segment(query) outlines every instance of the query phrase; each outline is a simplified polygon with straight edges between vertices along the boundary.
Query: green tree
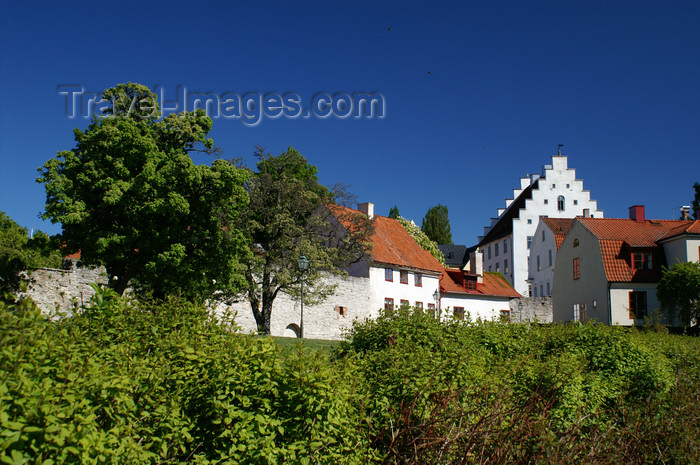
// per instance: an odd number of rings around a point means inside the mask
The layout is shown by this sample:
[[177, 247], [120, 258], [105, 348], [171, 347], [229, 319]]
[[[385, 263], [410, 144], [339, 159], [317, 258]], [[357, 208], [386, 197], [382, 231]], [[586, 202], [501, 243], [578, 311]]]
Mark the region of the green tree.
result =
[[700, 263], [696, 262], [681, 262], [674, 265], [669, 269], [664, 269], [662, 278], [657, 287], [657, 296], [661, 304], [662, 310], [667, 311], [672, 315], [677, 316], [684, 325], [688, 325], [694, 320], [697, 325], [700, 321]]
[[233, 294], [244, 284], [239, 259], [247, 250], [243, 236], [234, 226], [240, 211], [249, 201], [243, 185], [248, 175], [227, 161], [216, 159], [211, 166], [195, 165], [188, 154], [193, 151], [214, 152], [213, 141], [207, 137], [213, 123], [203, 110], [170, 115], [162, 119], [156, 96], [147, 86], [129, 83], [105, 90], [103, 97], [109, 101], [100, 117], [95, 116], [86, 131], [75, 130], [76, 147], [71, 151], [63, 151], [39, 169], [47, 194], [45, 218], [62, 224], [62, 238], [69, 252], [81, 251], [81, 260], [87, 264], [104, 264], [109, 276], [109, 285], [121, 294], [130, 283], [136, 290], [150, 292], [158, 298], [176, 292], [188, 298], [206, 298], [216, 291]]
[[439, 204], [428, 210], [421, 224], [421, 230], [433, 241], [438, 244], [453, 244], [452, 239], [447, 207], [441, 204]]
[[395, 205], [390, 209], [388, 217], [394, 219], [398, 219], [400, 216], [398, 207]]
[[[317, 168], [309, 163], [300, 153], [291, 147], [276, 157], [266, 152], [261, 146], [256, 149], [257, 172], [251, 174], [247, 187], [251, 203], [241, 219], [240, 228], [245, 229], [251, 249], [246, 261], [247, 296], [260, 333], [269, 334], [273, 302], [281, 291], [297, 297], [302, 278], [305, 286], [304, 303], [321, 302], [335, 287], [323, 283], [322, 273], [344, 274], [343, 268], [362, 259], [372, 232], [371, 221], [361, 214], [335, 206], [351, 200], [342, 185], [329, 190], [318, 182]], [[303, 275], [299, 272], [297, 261], [303, 253], [310, 261], [309, 269]]]
[[700, 183], [695, 182], [693, 186], [695, 193], [694, 199], [692, 202], [692, 208], [691, 217], [695, 219], [696, 220], [700, 219], [697, 214], [696, 212], [700, 211]]
[[399, 216], [397, 219], [412, 237], [422, 248], [430, 253], [444, 266], [445, 264], [445, 257], [438, 247], [438, 245], [433, 241], [412, 221]]
[[39, 267], [46, 267], [57, 268], [61, 266], [63, 257], [59, 250], [57, 241], [39, 230], [29, 239], [27, 229], [22, 227], [0, 210], [0, 292], [6, 290], [14, 293], [20, 289], [22, 271], [30, 271]]

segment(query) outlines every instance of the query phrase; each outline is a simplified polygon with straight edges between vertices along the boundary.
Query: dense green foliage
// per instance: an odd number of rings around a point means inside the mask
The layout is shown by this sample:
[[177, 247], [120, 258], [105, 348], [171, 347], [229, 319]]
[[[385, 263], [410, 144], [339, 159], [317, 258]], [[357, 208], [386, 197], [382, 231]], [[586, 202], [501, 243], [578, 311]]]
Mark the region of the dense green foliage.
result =
[[692, 463], [700, 454], [700, 411], [696, 390], [700, 379], [700, 350], [695, 339], [654, 333], [640, 334], [619, 328], [589, 325], [557, 325], [546, 327], [490, 322], [469, 323], [459, 320], [440, 322], [421, 313], [404, 313], [356, 324], [339, 352], [339, 358], [356, 360], [355, 376], [365, 393], [362, 407], [368, 414], [370, 440], [388, 463]]
[[73, 319], [51, 323], [26, 301], [10, 307], [0, 304], [0, 456], [3, 463], [183, 463], [366, 463], [372, 459], [363, 431], [356, 428], [360, 421], [357, 395], [348, 378], [342, 376], [316, 351], [290, 350], [283, 356], [271, 340], [233, 334], [228, 326], [213, 319], [204, 308], [180, 301], [169, 300], [156, 306], [123, 300], [111, 291], [98, 293], [94, 303]]
[[443, 265], [445, 265], [445, 257], [438, 247], [438, 245], [425, 234], [414, 222], [400, 216], [396, 218], [412, 237], [419, 246], [430, 253]]
[[60, 268], [63, 258], [59, 250], [57, 240], [40, 231], [35, 232], [32, 238], [29, 237], [27, 229], [22, 227], [0, 210], [0, 293], [7, 291], [14, 293], [20, 290], [21, 278], [21, 273], [41, 267]]
[[696, 338], [589, 325], [557, 325], [548, 327], [453, 320], [442, 322], [405, 308], [391, 317], [356, 323], [343, 343], [322, 353], [296, 343], [279, 348], [273, 338], [237, 335], [229, 318], [214, 319], [204, 307], [178, 300], [155, 303], [124, 300], [110, 290], [98, 291], [93, 302], [71, 319], [51, 322], [26, 301], [0, 307], [0, 460], [4, 463], [259, 463], [484, 463], [505, 464], [560, 463], [694, 463], [700, 453], [700, 408], [697, 387], [700, 383], [700, 350]]
[[[298, 297], [302, 280], [306, 289], [304, 301], [310, 303], [322, 300], [334, 290], [334, 286], [324, 284], [321, 273], [344, 274], [344, 267], [363, 258], [372, 230], [371, 220], [360, 214], [352, 214], [344, 209], [333, 211], [328, 207], [345, 202], [347, 194], [341, 186], [330, 190], [319, 183], [316, 169], [293, 147], [274, 157], [259, 146], [256, 152], [258, 160], [256, 172], [252, 172], [246, 186], [250, 199], [250, 205], [241, 216], [237, 227], [245, 232], [251, 252], [244, 258], [247, 297], [261, 334], [270, 334], [270, 321], [274, 300], [280, 291]], [[310, 262], [307, 272], [300, 273], [297, 261], [303, 253]], [[343, 225], [351, 225], [352, 234], [347, 234]]]
[[392, 207], [389, 212], [388, 217], [393, 219], [397, 219], [401, 216], [400, 215], [398, 207], [396, 205]]
[[169, 115], [161, 120], [156, 95], [145, 86], [129, 83], [105, 90], [103, 97], [111, 102], [104, 108], [105, 115], [96, 116], [85, 131], [75, 130], [76, 147], [70, 151], [63, 151], [39, 169], [41, 176], [37, 181], [45, 184], [47, 200], [44, 218], [63, 224], [62, 239], [69, 252], [81, 252], [81, 260], [89, 265], [104, 264], [110, 279], [110, 286], [122, 294], [129, 283], [138, 290], [150, 292], [159, 297], [178, 293], [191, 298], [207, 298], [214, 292], [232, 293], [242, 288], [243, 278], [239, 260], [247, 251], [243, 236], [234, 226], [241, 209], [247, 205], [248, 198], [243, 186], [248, 174], [224, 160], [215, 160], [211, 166], [195, 166], [188, 152], [213, 150], [213, 141], [207, 138], [213, 122], [202, 110]]
[[433, 241], [437, 244], [452, 244], [451, 226], [450, 226], [447, 207], [439, 203], [438, 205], [430, 208], [423, 219], [421, 226], [421, 230]]
[[696, 212], [700, 211], [700, 183], [695, 182], [693, 186], [694, 192], [694, 198], [691, 203], [692, 207], [692, 211], [691, 213], [692, 217], [696, 220], [700, 219]]
[[664, 269], [662, 277], [657, 287], [657, 293], [662, 309], [679, 318], [683, 326], [698, 324], [700, 320], [700, 262], [678, 262], [669, 269]]

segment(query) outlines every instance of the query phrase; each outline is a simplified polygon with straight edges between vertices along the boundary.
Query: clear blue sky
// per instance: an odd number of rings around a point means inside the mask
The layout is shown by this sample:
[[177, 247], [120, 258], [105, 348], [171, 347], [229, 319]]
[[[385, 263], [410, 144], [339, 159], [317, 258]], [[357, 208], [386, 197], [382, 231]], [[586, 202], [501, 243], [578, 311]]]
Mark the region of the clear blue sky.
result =
[[45, 201], [44, 187], [36, 183], [37, 168], [59, 151], [74, 148], [73, 127], [85, 128], [89, 120], [66, 118], [66, 98], [58, 94], [57, 85], [74, 84], [96, 92], [125, 81], [162, 86], [169, 99], [181, 84], [191, 91], [298, 93], [306, 104], [317, 92], [379, 92], [387, 99], [384, 119], [265, 119], [253, 128], [235, 119], [216, 119], [211, 135], [228, 158], [243, 156], [250, 165], [256, 143], [277, 154], [291, 144], [318, 167], [323, 184], [346, 183], [360, 201], [374, 201], [377, 213], [387, 215], [390, 207], [398, 204], [401, 214], [419, 223], [428, 208], [439, 203], [448, 205], [455, 243], [472, 244], [524, 174], [539, 173], [561, 142], [570, 164], [608, 217], [626, 217], [628, 205], [645, 204], [648, 218], [669, 218], [692, 199], [692, 184], [700, 179], [700, 9], [699, 2], [595, 1], [399, 2], [107, 2], [2, 2], [0, 12], [0, 208], [22, 225], [59, 233], [60, 227], [37, 219]]

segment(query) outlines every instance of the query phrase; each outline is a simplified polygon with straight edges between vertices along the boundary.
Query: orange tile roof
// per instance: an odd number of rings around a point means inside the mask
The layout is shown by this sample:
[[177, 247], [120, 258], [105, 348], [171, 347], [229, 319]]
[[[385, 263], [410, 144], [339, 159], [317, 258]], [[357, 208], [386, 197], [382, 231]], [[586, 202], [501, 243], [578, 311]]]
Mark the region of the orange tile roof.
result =
[[[681, 229], [686, 230], [693, 226], [690, 221], [680, 220], [647, 220], [640, 222], [630, 219], [576, 218], [580, 223], [598, 238], [606, 277], [609, 282], [630, 282], [634, 281], [647, 282], [657, 281], [660, 277], [660, 267], [655, 267], [656, 272], [633, 272], [629, 260], [629, 254], [626, 248], [644, 248], [651, 249], [658, 248], [658, 242]], [[659, 260], [662, 256], [658, 254], [653, 259]]]
[[542, 218], [542, 220], [549, 228], [553, 232], [555, 239], [555, 245], [557, 251], [563, 242], [567, 234], [573, 223], [574, 219], [570, 218], [550, 218]]
[[689, 222], [684, 220], [683, 224], [669, 231], [662, 239], [667, 239], [673, 237], [685, 234], [700, 234], [700, 220], [696, 220], [686, 224]]
[[521, 296], [506, 280], [500, 273], [486, 272], [483, 275], [483, 283], [478, 283], [475, 290], [467, 290], [463, 284], [463, 277], [470, 274], [458, 269], [445, 269], [440, 277], [440, 288], [442, 293], [449, 294], [480, 295], [488, 296], [511, 297], [516, 298]]
[[[375, 263], [395, 266], [437, 273], [442, 273], [443, 267], [428, 251], [423, 249], [397, 220], [382, 216], [374, 215], [373, 223], [374, 231], [371, 240], [373, 246], [370, 255]], [[363, 214], [357, 210], [335, 205], [330, 208], [347, 228], [349, 223], [343, 220], [343, 216], [349, 214]]]

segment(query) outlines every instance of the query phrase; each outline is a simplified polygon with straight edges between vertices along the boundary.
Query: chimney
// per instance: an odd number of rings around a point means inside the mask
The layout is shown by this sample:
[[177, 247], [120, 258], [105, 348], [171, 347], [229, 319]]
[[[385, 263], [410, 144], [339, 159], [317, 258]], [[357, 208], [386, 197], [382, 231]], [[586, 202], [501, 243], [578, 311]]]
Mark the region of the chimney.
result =
[[477, 275], [477, 283], [483, 283], [483, 254], [480, 252], [470, 252], [470, 258], [469, 262], [470, 266], [470, 273]]
[[634, 205], [629, 208], [629, 218], [635, 221], [640, 223], [645, 221], [645, 210], [643, 205]]
[[584, 209], [583, 210], [583, 217], [586, 218], [590, 218], [590, 209], [586, 208]]
[[361, 203], [356, 206], [358, 206], [358, 210], [366, 215], [369, 219], [373, 219], [374, 215], [374, 204], [370, 202], [364, 202], [366, 203]]
[[690, 218], [690, 206], [682, 206], [681, 209], [681, 220], [689, 220]]

